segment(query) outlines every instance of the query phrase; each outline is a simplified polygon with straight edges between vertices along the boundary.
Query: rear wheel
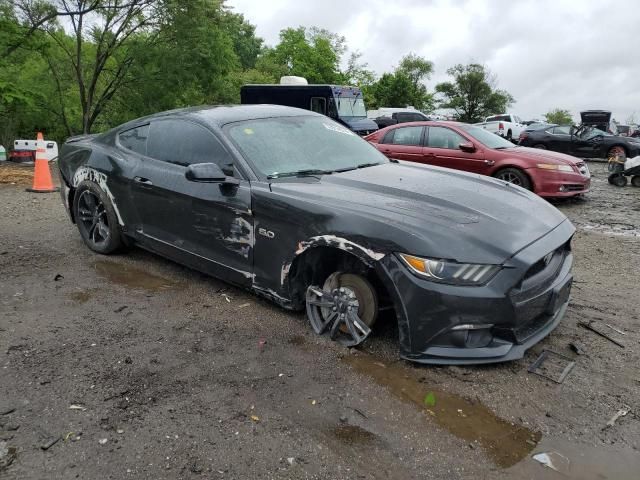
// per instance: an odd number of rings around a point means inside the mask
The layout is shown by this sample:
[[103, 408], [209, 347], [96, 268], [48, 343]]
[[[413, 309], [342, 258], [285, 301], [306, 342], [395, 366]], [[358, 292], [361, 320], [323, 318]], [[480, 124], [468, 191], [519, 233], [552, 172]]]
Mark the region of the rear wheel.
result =
[[541, 149], [545, 150], [547, 149], [546, 145], [540, 143], [538, 144], [533, 145], [533, 148]]
[[509, 141], [512, 141], [512, 132], [510, 129], [507, 133], [506, 139]]
[[640, 187], [640, 175], [634, 175], [631, 179], [631, 185], [635, 187]]
[[494, 177], [513, 184], [519, 186], [528, 190], [531, 190], [531, 183], [529, 179], [525, 173], [518, 169], [514, 168], [506, 168], [497, 172]]
[[322, 288], [318, 286], [311, 286], [307, 289], [306, 298], [306, 311], [312, 327], [317, 334], [323, 334], [328, 331], [332, 339], [347, 347], [355, 346], [363, 342], [369, 335], [378, 315], [378, 297], [374, 287], [364, 276], [355, 273], [335, 272], [325, 280]]
[[627, 178], [623, 175], [619, 174], [615, 174], [610, 176], [609, 176], [608, 180], [610, 184], [611, 184], [618, 187], [623, 187], [627, 185]]
[[116, 214], [110, 199], [98, 185], [92, 182], [86, 181], [77, 186], [73, 206], [74, 217], [79, 231], [86, 245], [92, 250], [98, 253], [105, 254], [113, 253], [121, 247], [122, 241]]

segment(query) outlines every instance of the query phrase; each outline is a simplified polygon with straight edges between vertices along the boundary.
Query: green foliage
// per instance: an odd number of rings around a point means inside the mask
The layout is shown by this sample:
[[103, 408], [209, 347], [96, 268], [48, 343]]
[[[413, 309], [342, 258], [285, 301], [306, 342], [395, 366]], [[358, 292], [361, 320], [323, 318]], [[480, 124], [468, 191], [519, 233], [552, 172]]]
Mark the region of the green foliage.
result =
[[400, 64], [393, 73], [384, 73], [377, 82], [373, 83], [369, 89], [371, 96], [369, 108], [390, 107], [400, 107], [413, 106], [418, 109], [427, 112], [433, 111], [434, 105], [433, 95], [429, 93], [423, 82], [431, 77], [433, 70], [433, 63], [423, 58], [413, 54], [409, 54], [401, 59]]
[[426, 407], [434, 407], [436, 404], [436, 398], [435, 393], [431, 392], [428, 392], [425, 397], [423, 402]]
[[257, 69], [276, 79], [286, 75], [291, 75], [304, 77], [311, 83], [321, 84], [326, 83], [330, 84], [337, 83], [341, 80], [339, 65], [341, 57], [345, 50], [345, 39], [327, 31], [314, 28], [308, 30], [304, 27], [283, 29], [280, 33], [280, 43], [273, 48], [265, 49], [258, 60], [256, 65]]
[[573, 121], [571, 113], [567, 110], [557, 108], [550, 111], [544, 115], [545, 119], [548, 123], [552, 123], [560, 125], [572, 125]]
[[436, 84], [436, 91], [443, 97], [439, 107], [453, 109], [459, 121], [472, 123], [482, 121], [485, 117], [495, 114], [503, 113], [515, 100], [508, 92], [495, 88], [495, 79], [483, 65], [477, 64], [463, 65], [459, 64], [447, 70], [447, 74], [452, 77], [452, 81]]

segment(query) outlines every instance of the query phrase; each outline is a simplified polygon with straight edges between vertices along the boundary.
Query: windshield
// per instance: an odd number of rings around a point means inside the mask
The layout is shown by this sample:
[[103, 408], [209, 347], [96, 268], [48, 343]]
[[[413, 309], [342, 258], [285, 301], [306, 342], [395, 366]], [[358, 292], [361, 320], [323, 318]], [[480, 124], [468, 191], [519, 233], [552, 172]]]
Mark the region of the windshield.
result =
[[338, 115], [340, 118], [349, 117], [366, 117], [366, 110], [364, 101], [362, 97], [346, 97], [336, 96], [336, 99], [335, 99], [338, 110]]
[[250, 120], [231, 124], [225, 130], [231, 139], [241, 151], [246, 159], [258, 172], [267, 177], [275, 177], [291, 175], [296, 173], [309, 174], [331, 173], [337, 170], [343, 171], [365, 166], [388, 163], [388, 159], [370, 144], [348, 129], [327, 118], [310, 116], [280, 117]]
[[488, 148], [497, 149], [513, 148], [514, 144], [497, 135], [481, 128], [470, 125], [462, 125], [460, 128]]

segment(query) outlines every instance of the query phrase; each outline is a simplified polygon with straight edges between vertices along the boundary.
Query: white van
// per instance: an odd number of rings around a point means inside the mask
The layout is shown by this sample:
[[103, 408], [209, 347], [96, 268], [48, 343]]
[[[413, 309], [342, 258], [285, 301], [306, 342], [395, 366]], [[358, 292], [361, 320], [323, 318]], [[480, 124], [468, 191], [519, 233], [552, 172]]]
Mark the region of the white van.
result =
[[[31, 151], [35, 152], [38, 149], [37, 140], [26, 140], [20, 139], [14, 141], [14, 150]], [[58, 158], [58, 144], [54, 141], [44, 140], [45, 152], [46, 150], [45, 156], [49, 162]], [[35, 159], [35, 153], [34, 156]]]

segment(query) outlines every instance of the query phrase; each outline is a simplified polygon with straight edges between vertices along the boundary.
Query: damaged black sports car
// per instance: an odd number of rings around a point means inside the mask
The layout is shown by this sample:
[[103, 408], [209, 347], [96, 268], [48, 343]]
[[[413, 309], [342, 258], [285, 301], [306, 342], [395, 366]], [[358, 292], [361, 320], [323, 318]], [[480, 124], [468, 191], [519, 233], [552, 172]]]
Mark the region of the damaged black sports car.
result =
[[387, 159], [363, 139], [324, 116], [289, 107], [256, 105], [193, 108], [161, 113], [133, 121], [102, 134], [70, 138], [63, 147], [59, 162], [63, 200], [87, 247], [105, 255], [125, 246], [136, 245], [269, 298], [288, 309], [305, 309], [313, 330], [351, 347], [368, 337], [382, 309], [393, 309], [398, 322], [401, 357], [415, 362], [443, 364], [488, 363], [516, 359], [556, 327], [567, 309], [572, 281], [571, 239], [575, 229], [562, 213], [534, 194], [506, 182], [473, 174]]

